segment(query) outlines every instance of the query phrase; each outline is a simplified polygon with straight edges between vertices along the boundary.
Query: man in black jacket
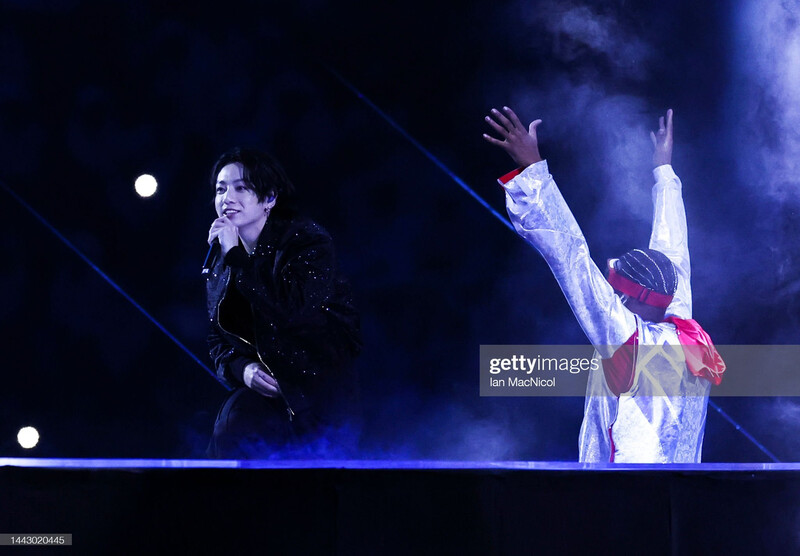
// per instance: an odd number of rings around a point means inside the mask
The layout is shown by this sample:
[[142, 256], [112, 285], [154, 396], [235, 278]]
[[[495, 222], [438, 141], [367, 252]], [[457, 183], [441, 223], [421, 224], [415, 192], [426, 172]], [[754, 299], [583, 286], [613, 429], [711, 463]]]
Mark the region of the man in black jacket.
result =
[[211, 329], [208, 341], [219, 378], [234, 388], [219, 411], [208, 453], [214, 457], [256, 458], [321, 455], [314, 453], [315, 441], [332, 432], [347, 389], [353, 387], [346, 375], [347, 366], [360, 350], [359, 320], [346, 283], [338, 277], [331, 235], [313, 221], [297, 216], [292, 206], [293, 186], [277, 161], [269, 155], [254, 150], [236, 149], [222, 155], [213, 168], [211, 178], [215, 191], [215, 206], [218, 217], [212, 224], [207, 241], [220, 243], [221, 255], [207, 278], [208, 311]]

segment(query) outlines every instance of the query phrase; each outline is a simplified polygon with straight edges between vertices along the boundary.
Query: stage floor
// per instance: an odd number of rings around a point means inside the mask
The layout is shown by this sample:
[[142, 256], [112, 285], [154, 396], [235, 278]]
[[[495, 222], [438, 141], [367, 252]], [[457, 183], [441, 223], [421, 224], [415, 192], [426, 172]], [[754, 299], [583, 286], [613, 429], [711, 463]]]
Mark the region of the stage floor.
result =
[[87, 469], [236, 469], [286, 469], [411, 470], [518, 470], [545, 471], [592, 471], [727, 472], [800, 471], [800, 463], [712, 463], [690, 464], [631, 464], [609, 463], [595, 464], [554, 461], [451, 461], [429, 460], [219, 460], [197, 459], [116, 459], [56, 458], [0, 458], [0, 467]]
[[572, 462], [482, 461], [290, 460], [78, 459], [0, 458], [0, 534], [69, 534], [78, 553], [146, 553], [155, 550], [171, 553], [370, 554], [642, 554], [800, 554], [800, 464], [769, 463], [673, 465], [583, 464]]

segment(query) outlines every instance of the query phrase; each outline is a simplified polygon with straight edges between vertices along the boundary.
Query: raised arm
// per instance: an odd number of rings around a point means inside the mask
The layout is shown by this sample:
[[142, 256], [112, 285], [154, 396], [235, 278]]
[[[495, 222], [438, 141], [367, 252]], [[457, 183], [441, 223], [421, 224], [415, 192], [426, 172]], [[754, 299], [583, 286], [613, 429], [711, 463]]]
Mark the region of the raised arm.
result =
[[651, 132], [651, 137], [654, 147], [653, 159], [655, 184], [652, 191], [654, 210], [653, 223], [649, 247], [662, 252], [675, 264], [679, 276], [677, 290], [672, 302], [666, 311], [666, 316], [674, 315], [680, 318], [688, 319], [692, 317], [691, 274], [686, 217], [682, 196], [682, 184], [672, 168], [671, 164], [673, 141], [673, 112], [670, 108], [665, 117], [659, 118], [659, 128], [657, 132]]
[[515, 162], [520, 165], [534, 161], [518, 175], [505, 184], [507, 209], [511, 220], [518, 233], [539, 251], [551, 269], [581, 327], [590, 341], [604, 358], [611, 357], [617, 346], [624, 344], [636, 330], [635, 317], [622, 303], [590, 256], [588, 246], [580, 229], [548, 170], [547, 163], [539, 155], [536, 129], [542, 121], [536, 120], [526, 130], [512, 110], [504, 107], [503, 114], [494, 109], [487, 121], [503, 140], [484, 135], [487, 141], [506, 150]]

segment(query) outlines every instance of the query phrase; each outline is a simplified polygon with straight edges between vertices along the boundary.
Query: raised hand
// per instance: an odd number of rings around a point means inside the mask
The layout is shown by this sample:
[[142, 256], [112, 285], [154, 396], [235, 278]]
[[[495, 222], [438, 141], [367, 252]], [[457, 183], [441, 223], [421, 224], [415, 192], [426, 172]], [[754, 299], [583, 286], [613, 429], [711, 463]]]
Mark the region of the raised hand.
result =
[[673, 109], [668, 109], [666, 115], [666, 122], [663, 116], [659, 118], [659, 128], [657, 132], [651, 132], [650, 136], [654, 146], [653, 160], [654, 168], [663, 165], [671, 163], [673, 144]]
[[490, 115], [485, 117], [485, 121], [499, 134], [502, 139], [497, 139], [487, 134], [483, 134], [483, 138], [488, 142], [501, 148], [507, 152], [518, 166], [525, 167], [542, 160], [539, 151], [536, 129], [543, 121], [539, 119], [532, 121], [527, 130], [512, 109], [508, 107], [503, 107], [503, 112], [493, 109]]

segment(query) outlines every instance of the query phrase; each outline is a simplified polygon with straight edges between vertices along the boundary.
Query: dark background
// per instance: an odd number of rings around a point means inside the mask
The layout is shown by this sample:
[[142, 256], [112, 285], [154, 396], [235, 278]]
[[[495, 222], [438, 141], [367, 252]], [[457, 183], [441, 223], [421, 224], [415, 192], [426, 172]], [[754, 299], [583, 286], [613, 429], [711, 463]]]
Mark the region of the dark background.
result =
[[[675, 168], [683, 181], [690, 233], [695, 317], [719, 344], [798, 344], [798, 205], [800, 201], [800, 10], [796, 1], [678, 2], [478, 1], [361, 4], [325, 1], [206, 3], [5, 0], [0, 7], [0, 178], [207, 364], [204, 285], [199, 272], [213, 215], [208, 172], [217, 155], [236, 144], [265, 148], [277, 155], [300, 191], [305, 211], [330, 231], [362, 312], [365, 349], [358, 361], [362, 458], [575, 460], [582, 398], [479, 398], [477, 354], [481, 344], [578, 344], [586, 341], [543, 260], [337, 78], [339, 74], [370, 99], [502, 214], [503, 196], [494, 179], [513, 167], [506, 155], [481, 140], [489, 108], [511, 105], [525, 122], [541, 116], [541, 150], [586, 235], [596, 262], [647, 243], [651, 212], [649, 131], [669, 106], [675, 109]], [[4, 190], [0, 319], [4, 347], [0, 393], [0, 455], [54, 457], [201, 457], [225, 389]], [[800, 404], [793, 398], [722, 399], [717, 403], [783, 461], [800, 460]], [[765, 461], [767, 457], [710, 408], [704, 461]], [[144, 171], [157, 176], [160, 191], [148, 200], [137, 197], [132, 181]], [[15, 433], [24, 425], [36, 426], [43, 438], [33, 451], [19, 449]]]

